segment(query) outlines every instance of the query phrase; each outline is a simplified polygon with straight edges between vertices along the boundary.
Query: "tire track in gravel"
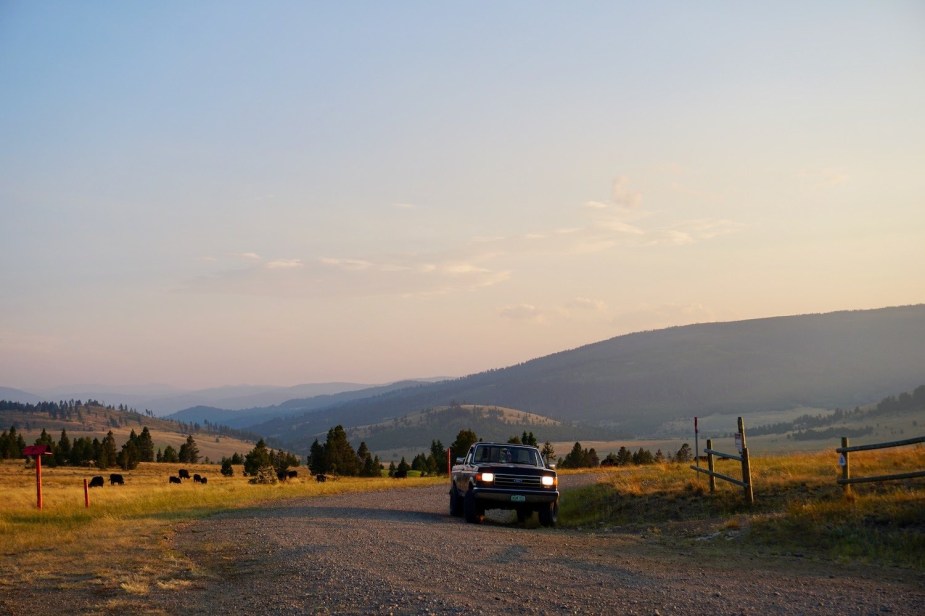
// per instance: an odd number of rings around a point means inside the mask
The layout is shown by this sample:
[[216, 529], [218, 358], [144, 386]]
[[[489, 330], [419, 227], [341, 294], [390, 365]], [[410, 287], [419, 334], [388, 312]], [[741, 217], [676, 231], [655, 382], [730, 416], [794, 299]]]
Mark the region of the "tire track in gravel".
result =
[[[512, 512], [491, 512], [484, 525], [472, 525], [448, 515], [447, 486], [439, 486], [295, 500], [266, 507], [225, 513], [179, 528], [173, 546], [196, 566], [189, 586], [182, 591], [157, 589], [148, 597], [151, 608], [170, 613], [201, 614], [230, 613], [267, 614], [706, 614], [925, 614], [925, 597], [921, 576], [896, 574], [895, 579], [872, 578], [868, 572], [847, 570], [833, 576], [829, 566], [792, 559], [767, 563], [745, 554], [731, 562], [697, 562], [635, 534], [615, 532], [599, 533], [524, 527], [513, 522]], [[587, 478], [563, 476], [562, 489]]]

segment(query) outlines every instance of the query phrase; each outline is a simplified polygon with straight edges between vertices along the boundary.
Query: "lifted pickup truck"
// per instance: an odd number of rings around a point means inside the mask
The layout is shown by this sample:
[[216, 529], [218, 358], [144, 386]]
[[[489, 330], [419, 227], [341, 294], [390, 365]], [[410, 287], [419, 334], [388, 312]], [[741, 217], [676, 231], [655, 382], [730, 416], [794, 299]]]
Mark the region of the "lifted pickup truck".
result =
[[450, 502], [450, 513], [454, 516], [464, 516], [468, 523], [480, 523], [487, 509], [516, 510], [518, 521], [524, 522], [536, 511], [543, 526], [555, 526], [558, 515], [558, 503], [557, 476], [554, 465], [548, 465], [536, 447], [513, 444], [485, 443], [480, 442], [473, 445], [464, 458], [458, 458], [451, 471]]

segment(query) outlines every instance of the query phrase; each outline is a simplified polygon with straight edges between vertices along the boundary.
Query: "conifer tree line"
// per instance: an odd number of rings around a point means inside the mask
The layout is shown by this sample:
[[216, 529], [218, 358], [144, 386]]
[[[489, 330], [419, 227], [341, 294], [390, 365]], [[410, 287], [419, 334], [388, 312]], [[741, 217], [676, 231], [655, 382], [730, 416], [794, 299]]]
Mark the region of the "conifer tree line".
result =
[[308, 465], [312, 474], [329, 474], [349, 476], [376, 477], [381, 476], [382, 465], [378, 455], [373, 456], [365, 442], [361, 442], [357, 450], [352, 447], [342, 425], [329, 429], [324, 445], [316, 438], [310, 448], [308, 459]]
[[[180, 446], [179, 452], [169, 445], [162, 452], [159, 448], [155, 453], [154, 443], [149, 430], [145, 425], [139, 435], [132, 429], [126, 442], [118, 450], [113, 432], [110, 430], [102, 440], [98, 438], [80, 437], [72, 441], [68, 436], [66, 430], [62, 430], [60, 438], [56, 441], [43, 429], [40, 435], [35, 441], [34, 445], [46, 445], [52, 454], [43, 458], [43, 463], [53, 466], [95, 466], [101, 470], [116, 466], [126, 470], [132, 470], [141, 462], [173, 462], [196, 463], [200, 460], [199, 449], [192, 435], [188, 436], [185, 443]], [[27, 445], [14, 426], [0, 434], [0, 459], [15, 459], [23, 457], [22, 451]]]
[[[87, 401], [75, 400], [55, 402], [23, 403], [5, 400], [0, 400], [0, 411], [18, 411], [22, 413], [46, 416], [55, 421], [70, 421], [82, 423], [91, 416], [107, 411], [115, 413], [107, 419], [108, 425], [113, 428], [126, 427], [132, 424], [142, 425], [147, 418], [154, 418], [154, 414], [147, 409], [143, 414], [123, 404], [117, 406], [105, 405], [97, 400], [89, 399]], [[158, 420], [170, 423], [176, 426], [176, 431], [188, 433], [203, 433], [227, 436], [249, 441], [255, 441], [261, 437], [245, 430], [239, 430], [205, 420], [201, 424], [197, 422], [184, 422], [167, 418], [158, 418]]]

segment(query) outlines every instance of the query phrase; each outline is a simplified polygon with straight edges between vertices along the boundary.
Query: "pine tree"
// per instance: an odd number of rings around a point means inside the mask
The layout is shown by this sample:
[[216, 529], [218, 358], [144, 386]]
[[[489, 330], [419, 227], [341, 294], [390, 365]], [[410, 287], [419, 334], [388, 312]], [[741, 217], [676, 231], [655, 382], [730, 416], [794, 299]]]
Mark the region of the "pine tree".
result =
[[359, 467], [356, 454], [349, 442], [343, 427], [339, 425], [329, 430], [324, 449], [325, 471], [348, 476], [355, 476], [359, 474]]
[[176, 463], [180, 462], [179, 454], [171, 445], [167, 445], [163, 452], [162, 458], [162, 462], [167, 463]]
[[149, 429], [145, 426], [142, 431], [137, 440], [136, 445], [139, 451], [139, 458], [141, 462], [154, 462], [155, 460], [154, 444]]
[[61, 435], [55, 453], [56, 463], [59, 465], [64, 465], [69, 462], [71, 453], [71, 442], [67, 435], [66, 430], [62, 430]]
[[452, 457], [454, 460], [458, 457], [462, 457], [466, 456], [472, 444], [476, 443], [478, 440], [476, 433], [470, 429], [459, 430], [455, 441], [451, 444], [450, 448], [452, 452]]
[[270, 453], [264, 440], [260, 439], [256, 444], [253, 450], [245, 455], [244, 464], [244, 472], [249, 476], [256, 476], [262, 468], [272, 467], [272, 461]]
[[309, 467], [312, 474], [316, 475], [325, 473], [325, 463], [324, 448], [316, 438], [310, 448], [309, 461]]
[[117, 454], [114, 436], [112, 431], [110, 430], [100, 445], [100, 451], [97, 460], [97, 466], [101, 469], [105, 469], [115, 465], [117, 460]]
[[179, 462], [195, 464], [199, 461], [199, 451], [198, 446], [192, 436], [193, 435], [188, 435], [186, 442], [180, 447], [179, 456]]

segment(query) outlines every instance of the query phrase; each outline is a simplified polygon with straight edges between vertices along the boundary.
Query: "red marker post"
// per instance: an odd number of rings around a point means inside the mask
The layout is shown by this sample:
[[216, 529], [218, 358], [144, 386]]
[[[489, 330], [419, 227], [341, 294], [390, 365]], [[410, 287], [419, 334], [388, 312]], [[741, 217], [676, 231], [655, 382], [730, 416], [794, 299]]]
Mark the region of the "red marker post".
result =
[[34, 456], [35, 462], [36, 474], [37, 508], [43, 510], [42, 478], [41, 471], [41, 461], [42, 455], [51, 455], [47, 445], [34, 445], [23, 448], [23, 456]]
[[695, 455], [696, 465], [699, 469], [699, 436], [698, 423], [698, 419], [695, 415], [694, 419], [695, 437]]

